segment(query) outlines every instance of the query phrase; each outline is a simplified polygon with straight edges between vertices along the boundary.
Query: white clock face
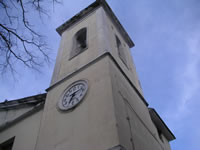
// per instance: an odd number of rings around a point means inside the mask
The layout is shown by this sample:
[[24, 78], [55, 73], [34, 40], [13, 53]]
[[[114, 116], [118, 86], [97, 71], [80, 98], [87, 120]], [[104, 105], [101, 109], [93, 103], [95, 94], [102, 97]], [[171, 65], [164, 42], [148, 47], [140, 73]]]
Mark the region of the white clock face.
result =
[[88, 85], [87, 81], [84, 80], [80, 80], [75, 82], [66, 89], [64, 94], [61, 99], [58, 103], [58, 105], [59, 109], [64, 110], [68, 110], [74, 107], [81, 102], [85, 95], [88, 89]]

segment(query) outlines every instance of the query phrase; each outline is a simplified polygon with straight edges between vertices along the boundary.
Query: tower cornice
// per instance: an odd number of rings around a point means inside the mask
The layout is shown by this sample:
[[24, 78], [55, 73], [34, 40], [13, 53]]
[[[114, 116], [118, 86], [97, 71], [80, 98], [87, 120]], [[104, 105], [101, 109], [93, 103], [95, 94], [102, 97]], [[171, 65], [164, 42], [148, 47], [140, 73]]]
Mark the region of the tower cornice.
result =
[[97, 62], [107, 56], [110, 58], [110, 59], [117, 67], [126, 79], [132, 87], [134, 90], [138, 95], [146, 106], [150, 105], [148, 103], [140, 92], [134, 84], [129, 78], [120, 66], [115, 59], [111, 54], [109, 54], [111, 53], [106, 51], [106, 52], [100, 55], [99, 56], [88, 63], [82, 66], [73, 72], [72, 72], [52, 85], [48, 88], [47, 87], [46, 92], [48, 92], [56, 87], [62, 83], [75, 75], [79, 73], [83, 70], [87, 68], [93, 64]]
[[109, 17], [113, 22], [116, 26], [119, 31], [129, 46], [130, 48], [134, 46], [134, 44], [130, 37], [126, 31], [117, 18], [110, 7], [109, 6], [105, 0], [96, 0], [96, 1], [84, 9], [67, 21], [57, 28], [56, 30], [61, 36], [63, 32], [79, 21], [100, 7], [102, 7], [105, 11]]

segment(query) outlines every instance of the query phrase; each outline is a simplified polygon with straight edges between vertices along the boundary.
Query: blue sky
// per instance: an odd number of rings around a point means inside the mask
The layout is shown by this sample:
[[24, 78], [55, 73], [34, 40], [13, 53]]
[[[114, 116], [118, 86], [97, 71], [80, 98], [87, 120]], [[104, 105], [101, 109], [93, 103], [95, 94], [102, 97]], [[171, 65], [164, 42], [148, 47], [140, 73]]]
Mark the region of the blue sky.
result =
[[[197, 150], [200, 146], [200, 130], [199, 126], [200, 122], [200, 112], [199, 108], [200, 104], [199, 97], [200, 99], [200, 52], [200, 0], [169, 0], [165, 1], [157, 0], [142, 0], [138, 1], [134, 0], [125, 0], [121, 1], [111, 0], [107, 0], [116, 15], [135, 43], [135, 47], [131, 50], [145, 97], [151, 107], [154, 107], [169, 127], [174, 133], [177, 139], [171, 143], [172, 150]], [[37, 17], [32, 16], [33, 23], [37, 18], [37, 23], [34, 27], [49, 38], [46, 38], [52, 50], [51, 54], [53, 58], [52, 64], [44, 67], [41, 73], [36, 73], [20, 66], [15, 80], [10, 76], [4, 77], [0, 79], [0, 101], [16, 99], [36, 94], [43, 93], [49, 85], [53, 69], [54, 63], [60, 40], [60, 36], [56, 33], [55, 29], [60, 25], [84, 8], [94, 1], [92, 0], [74, 0], [72, 1], [64, 1], [63, 5], [56, 5], [53, 12], [49, 7], [49, 13], [51, 17], [45, 18], [42, 22], [38, 21]]]

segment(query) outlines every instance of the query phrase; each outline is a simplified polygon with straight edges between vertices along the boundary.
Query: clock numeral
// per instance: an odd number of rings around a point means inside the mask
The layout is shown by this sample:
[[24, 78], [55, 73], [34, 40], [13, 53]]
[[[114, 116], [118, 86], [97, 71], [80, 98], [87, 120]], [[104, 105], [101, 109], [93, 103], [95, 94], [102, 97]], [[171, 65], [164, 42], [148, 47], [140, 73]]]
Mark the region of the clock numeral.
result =
[[67, 99], [69, 95], [68, 94], [64, 96], [64, 99]]
[[68, 102], [65, 100], [63, 102], [64, 107], [65, 106], [66, 106]]
[[83, 85], [81, 89], [82, 89], [83, 92], [85, 89], [85, 87]]
[[69, 93], [72, 93], [72, 89], [71, 90], [70, 88]]
[[76, 86], [74, 86], [73, 89], [73, 91], [76, 91]]

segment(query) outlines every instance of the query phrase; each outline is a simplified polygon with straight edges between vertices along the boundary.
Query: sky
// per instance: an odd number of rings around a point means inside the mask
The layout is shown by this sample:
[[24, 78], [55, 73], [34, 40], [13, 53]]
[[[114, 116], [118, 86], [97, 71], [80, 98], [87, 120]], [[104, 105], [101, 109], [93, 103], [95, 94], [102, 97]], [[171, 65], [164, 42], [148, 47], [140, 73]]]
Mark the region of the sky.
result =
[[[199, 108], [200, 104], [200, 55], [200, 0], [145, 0], [125, 0], [121, 1], [111, 0], [107, 0], [110, 6], [134, 42], [136, 46], [130, 50], [134, 60], [145, 98], [151, 107], [155, 108], [165, 122], [177, 138], [170, 143], [173, 150], [198, 150], [200, 146], [200, 130], [199, 126], [200, 122], [200, 112]], [[63, 5], [57, 5], [53, 8], [50, 4], [49, 11], [49, 17], [44, 17], [43, 22], [36, 16], [31, 16], [33, 21], [37, 20], [36, 29], [47, 37], [47, 41], [51, 49], [52, 63], [42, 68], [41, 73], [31, 71], [24, 67], [18, 66], [19, 71], [14, 80], [11, 76], [1, 77], [0, 82], [0, 102], [6, 99], [11, 100], [42, 93], [49, 87], [50, 82], [56, 56], [60, 41], [60, 37], [55, 30], [60, 25], [93, 2], [95, 0], [75, 0], [71, 1], [63, 1]]]

